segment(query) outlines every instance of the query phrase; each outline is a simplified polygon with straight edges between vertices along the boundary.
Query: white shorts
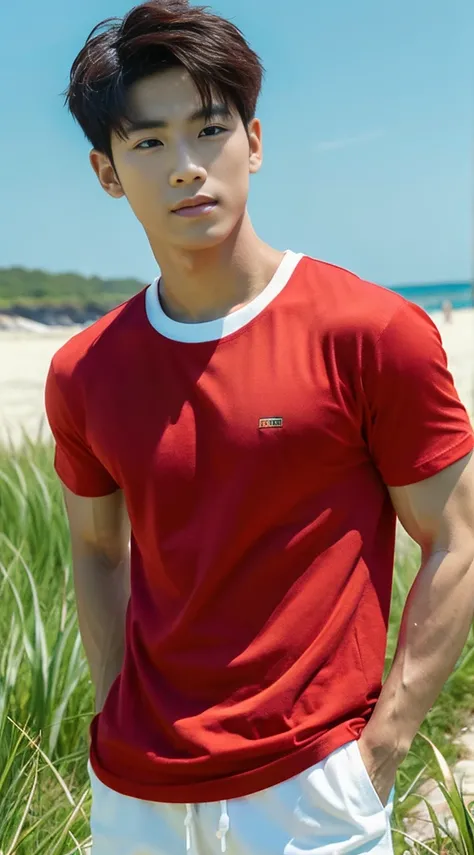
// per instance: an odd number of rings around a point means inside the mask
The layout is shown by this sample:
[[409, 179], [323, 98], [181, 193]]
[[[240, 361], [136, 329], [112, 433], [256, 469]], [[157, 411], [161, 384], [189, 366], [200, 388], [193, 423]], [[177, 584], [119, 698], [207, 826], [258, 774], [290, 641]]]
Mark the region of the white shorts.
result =
[[356, 741], [352, 741], [303, 773], [278, 785], [245, 797], [227, 801], [193, 804], [175, 804], [151, 802], [128, 797], [111, 790], [99, 781], [89, 765], [93, 797], [91, 819], [93, 844], [92, 855], [213, 855], [224, 852], [228, 855], [353, 855], [393, 855], [390, 822], [393, 809], [393, 790], [387, 807], [383, 806], [368, 775]]

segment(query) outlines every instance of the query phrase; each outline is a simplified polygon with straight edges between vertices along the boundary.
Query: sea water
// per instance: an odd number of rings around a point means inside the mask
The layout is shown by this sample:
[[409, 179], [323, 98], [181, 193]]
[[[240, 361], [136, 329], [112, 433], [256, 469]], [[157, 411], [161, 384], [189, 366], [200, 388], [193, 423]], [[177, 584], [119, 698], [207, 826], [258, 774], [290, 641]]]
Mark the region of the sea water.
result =
[[420, 306], [428, 312], [440, 311], [447, 300], [452, 304], [453, 309], [470, 308], [474, 307], [474, 287], [472, 283], [468, 282], [460, 282], [456, 283], [445, 283], [391, 286], [390, 289]]

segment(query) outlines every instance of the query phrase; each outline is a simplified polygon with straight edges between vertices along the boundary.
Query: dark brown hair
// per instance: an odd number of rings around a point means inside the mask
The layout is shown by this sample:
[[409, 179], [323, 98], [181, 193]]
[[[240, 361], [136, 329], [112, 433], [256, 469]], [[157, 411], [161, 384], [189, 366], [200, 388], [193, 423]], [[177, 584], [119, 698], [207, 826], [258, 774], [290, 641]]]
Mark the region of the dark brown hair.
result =
[[190, 74], [197, 88], [204, 108], [209, 112], [216, 95], [228, 106], [236, 108], [246, 127], [254, 116], [262, 82], [263, 70], [259, 57], [250, 47], [239, 29], [229, 21], [214, 14], [206, 7], [190, 6], [187, 0], [150, 0], [132, 9], [124, 18], [107, 19], [95, 27], [72, 65], [66, 99], [68, 107], [94, 148], [111, 157], [111, 132], [124, 136], [127, 120], [127, 88], [137, 81], [161, 70], [175, 66], [183, 66]]

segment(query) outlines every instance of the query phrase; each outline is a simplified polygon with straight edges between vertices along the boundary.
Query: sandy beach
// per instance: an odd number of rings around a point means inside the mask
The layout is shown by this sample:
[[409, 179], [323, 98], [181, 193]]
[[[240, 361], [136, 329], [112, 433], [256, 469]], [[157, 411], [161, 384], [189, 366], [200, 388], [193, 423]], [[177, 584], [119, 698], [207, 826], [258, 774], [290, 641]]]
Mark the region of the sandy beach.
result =
[[23, 428], [32, 439], [40, 435], [45, 437], [50, 436], [49, 428], [45, 422], [44, 401], [44, 385], [51, 360], [55, 352], [80, 328], [68, 327], [49, 327], [40, 333], [34, 332], [0, 331], [0, 442], [6, 442], [9, 434], [14, 444], [21, 443]]
[[[49, 429], [45, 421], [43, 397], [45, 381], [50, 362], [54, 354], [79, 328], [50, 327], [41, 332], [0, 331], [0, 441], [6, 441], [9, 434], [15, 444], [20, 443], [23, 429], [33, 438], [39, 435], [49, 437]], [[451, 325], [445, 323], [441, 314], [434, 314], [433, 318], [439, 327], [448, 357], [448, 362], [460, 396], [470, 413], [474, 415], [474, 309], [454, 311]]]

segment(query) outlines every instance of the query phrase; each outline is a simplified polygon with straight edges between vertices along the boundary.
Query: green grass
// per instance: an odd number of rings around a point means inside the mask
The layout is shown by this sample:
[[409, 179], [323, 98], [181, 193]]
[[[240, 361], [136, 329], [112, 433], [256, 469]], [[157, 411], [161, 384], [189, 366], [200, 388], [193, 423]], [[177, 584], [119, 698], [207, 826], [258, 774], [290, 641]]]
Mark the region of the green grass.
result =
[[[82, 798], [89, 799], [86, 770], [87, 728], [93, 709], [91, 685], [77, 631], [68, 538], [59, 485], [53, 471], [50, 448], [28, 444], [19, 456], [0, 452], [0, 668], [0, 852], [6, 855], [38, 855], [43, 851], [49, 855], [81, 851], [74, 841], [86, 841], [89, 834], [86, 812], [76, 809]], [[60, 837], [72, 815], [72, 823], [63, 842]]]
[[[0, 449], [0, 855], [70, 855], [84, 852], [89, 837], [88, 814], [90, 797], [86, 770], [88, 725], [93, 714], [92, 689], [77, 629], [68, 534], [60, 488], [52, 466], [52, 448], [26, 440], [21, 452]], [[422, 732], [438, 747], [451, 765], [459, 757], [459, 750], [451, 742], [474, 709], [474, 633], [470, 638], [456, 669], [422, 727]], [[394, 825], [400, 829], [403, 818], [416, 800], [410, 791], [421, 773], [440, 778], [440, 767], [431, 746], [419, 735], [399, 773]], [[393, 656], [403, 604], [418, 567], [418, 555], [414, 548], [396, 566], [387, 658], [387, 669]], [[443, 854], [458, 851], [441, 831], [439, 839], [431, 844], [432, 851]], [[400, 834], [395, 833], [395, 846], [400, 853], [409, 848]], [[468, 846], [459, 852], [474, 853]], [[468, 820], [458, 811], [461, 823]]]

